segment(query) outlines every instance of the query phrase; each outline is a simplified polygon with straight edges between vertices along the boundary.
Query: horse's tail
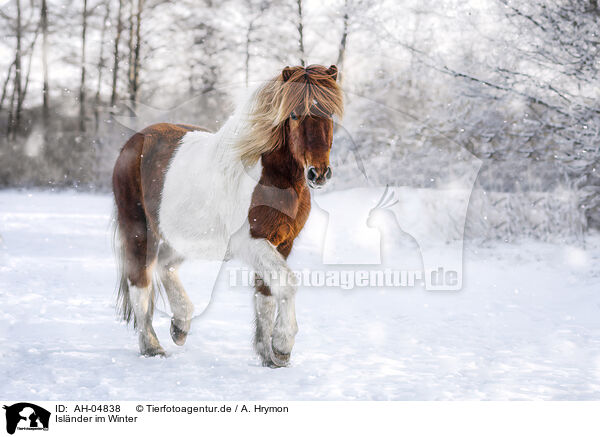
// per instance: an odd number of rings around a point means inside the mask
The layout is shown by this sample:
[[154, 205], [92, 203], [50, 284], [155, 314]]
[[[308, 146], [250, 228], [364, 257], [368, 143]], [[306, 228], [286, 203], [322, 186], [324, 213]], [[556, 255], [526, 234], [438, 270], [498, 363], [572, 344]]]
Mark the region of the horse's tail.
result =
[[121, 238], [121, 234], [115, 206], [111, 222], [112, 226], [112, 245], [117, 267], [117, 298], [116, 309], [117, 313], [121, 319], [128, 323], [132, 320], [133, 310], [129, 297], [129, 284], [127, 279], [126, 258], [125, 246]]

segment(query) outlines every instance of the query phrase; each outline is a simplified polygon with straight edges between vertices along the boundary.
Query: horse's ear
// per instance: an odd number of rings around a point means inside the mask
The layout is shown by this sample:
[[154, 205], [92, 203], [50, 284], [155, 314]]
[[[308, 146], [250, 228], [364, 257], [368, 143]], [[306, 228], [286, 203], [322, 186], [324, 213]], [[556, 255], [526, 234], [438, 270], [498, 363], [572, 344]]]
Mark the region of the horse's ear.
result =
[[288, 66], [287, 66], [283, 69], [282, 74], [282, 78], [284, 82], [288, 81], [290, 77], [291, 77], [293, 73], [293, 69]]
[[331, 65], [327, 71], [329, 75], [331, 75], [335, 82], [337, 80], [338, 74], [338, 69], [336, 65]]

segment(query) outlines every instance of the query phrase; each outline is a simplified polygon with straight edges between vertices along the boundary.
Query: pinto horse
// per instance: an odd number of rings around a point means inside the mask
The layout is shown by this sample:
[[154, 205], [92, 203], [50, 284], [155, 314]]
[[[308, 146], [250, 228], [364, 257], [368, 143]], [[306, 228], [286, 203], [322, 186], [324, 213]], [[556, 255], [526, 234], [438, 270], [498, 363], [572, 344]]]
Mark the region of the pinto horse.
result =
[[191, 324], [193, 306], [177, 275], [177, 268], [187, 258], [222, 260], [235, 257], [250, 265], [259, 278], [254, 295], [256, 324], [254, 347], [264, 365], [277, 367], [288, 365], [297, 329], [294, 301], [296, 286], [280, 278], [290, 278], [291, 272], [286, 262], [294, 241], [307, 220], [311, 205], [309, 188], [321, 188], [330, 177], [329, 155], [333, 139], [333, 116], [341, 116], [343, 111], [342, 92], [337, 83], [337, 68], [313, 65], [306, 67], [289, 67], [257, 89], [216, 134], [191, 125], [161, 123], [150, 126], [132, 136], [123, 147], [114, 167], [113, 186], [117, 213], [116, 234], [119, 244], [120, 280], [118, 302], [123, 319], [129, 322], [132, 317], [139, 334], [140, 353], [147, 356], [165, 355], [152, 326], [155, 291], [162, 286], [166, 293], [173, 315], [170, 329], [171, 337], [177, 345], [184, 345]]

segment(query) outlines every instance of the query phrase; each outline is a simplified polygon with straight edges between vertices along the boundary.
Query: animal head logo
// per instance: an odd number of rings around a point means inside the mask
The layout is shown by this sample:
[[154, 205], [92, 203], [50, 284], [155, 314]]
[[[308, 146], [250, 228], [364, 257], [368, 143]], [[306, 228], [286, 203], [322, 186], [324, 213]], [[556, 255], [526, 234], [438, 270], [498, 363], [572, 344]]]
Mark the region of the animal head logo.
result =
[[45, 409], [30, 403], [19, 403], [9, 406], [2, 406], [6, 411], [6, 429], [8, 434], [14, 434], [17, 429], [22, 430], [48, 430], [51, 413]]
[[386, 211], [390, 211], [392, 207], [399, 203], [399, 201], [396, 197], [396, 193], [393, 191], [390, 192], [389, 186], [386, 186], [384, 191], [376, 206], [371, 209], [368, 216], [366, 224], [370, 227], [377, 227], [377, 224], [380, 222], [382, 214]]

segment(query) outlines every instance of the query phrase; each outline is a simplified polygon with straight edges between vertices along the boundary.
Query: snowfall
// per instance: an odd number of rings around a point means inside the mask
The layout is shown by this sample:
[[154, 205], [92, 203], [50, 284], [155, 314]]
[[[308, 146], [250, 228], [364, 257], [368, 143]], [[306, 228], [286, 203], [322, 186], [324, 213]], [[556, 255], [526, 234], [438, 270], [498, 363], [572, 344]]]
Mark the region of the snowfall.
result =
[[[457, 291], [429, 291], [421, 283], [406, 287], [358, 286], [351, 289], [305, 284], [298, 289], [296, 305], [299, 330], [289, 367], [276, 369], [262, 367], [251, 346], [253, 327], [252, 288], [231, 283], [231, 274], [244, 268], [234, 260], [224, 264], [196, 261], [185, 263], [179, 272], [197, 311], [185, 346], [176, 346], [169, 336], [170, 310], [165, 298], [159, 296], [153, 324], [168, 357], [140, 357], [135, 331], [117, 318], [115, 310], [116, 271], [111, 244], [112, 197], [72, 192], [2, 191], [0, 197], [0, 398], [8, 400], [239, 400], [600, 400], [600, 236], [592, 234], [579, 241], [555, 244], [524, 240], [512, 243], [466, 240], [463, 256], [454, 254], [462, 264], [462, 288]], [[415, 239], [398, 229], [384, 232], [385, 222], [354, 230], [351, 221], [362, 220], [376, 201], [363, 201], [364, 192], [343, 191], [320, 196], [288, 262], [294, 270], [373, 269], [381, 261], [406, 270], [421, 268], [421, 255]], [[422, 211], [413, 208], [407, 212], [419, 223]], [[440, 240], [438, 250], [443, 253], [447, 245]], [[431, 234], [439, 231], [440, 223], [432, 225]], [[336, 207], [347, 214], [329, 214]]]

